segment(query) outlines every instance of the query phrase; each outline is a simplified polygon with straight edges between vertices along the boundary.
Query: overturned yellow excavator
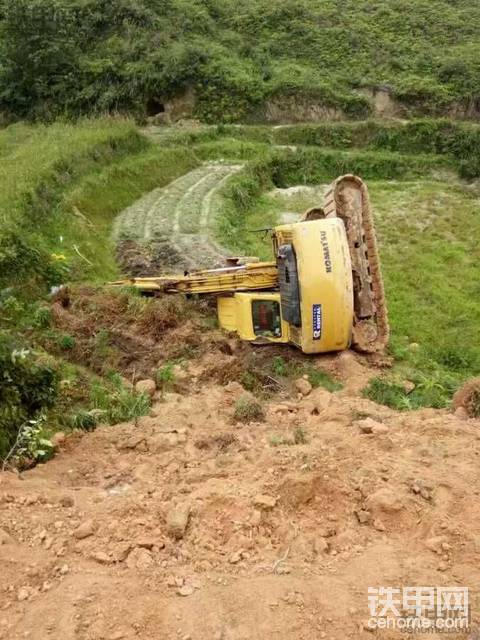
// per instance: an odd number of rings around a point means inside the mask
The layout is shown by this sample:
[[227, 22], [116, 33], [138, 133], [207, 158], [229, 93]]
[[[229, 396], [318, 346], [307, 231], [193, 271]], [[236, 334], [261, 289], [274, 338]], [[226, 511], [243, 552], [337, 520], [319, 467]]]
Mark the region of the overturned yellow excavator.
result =
[[337, 179], [327, 191], [323, 207], [310, 208], [298, 222], [278, 226], [271, 230], [274, 260], [266, 262], [228, 258], [226, 267], [188, 273], [182, 276], [135, 278], [111, 283], [122, 286], [134, 286], [147, 293], [159, 292], [210, 295], [216, 296], [219, 323], [222, 328], [237, 333], [241, 339], [254, 342], [291, 343], [307, 354], [344, 350], [350, 346], [364, 352], [381, 351], [388, 344], [389, 330], [382, 277], [367, 187], [359, 177], [346, 175]]

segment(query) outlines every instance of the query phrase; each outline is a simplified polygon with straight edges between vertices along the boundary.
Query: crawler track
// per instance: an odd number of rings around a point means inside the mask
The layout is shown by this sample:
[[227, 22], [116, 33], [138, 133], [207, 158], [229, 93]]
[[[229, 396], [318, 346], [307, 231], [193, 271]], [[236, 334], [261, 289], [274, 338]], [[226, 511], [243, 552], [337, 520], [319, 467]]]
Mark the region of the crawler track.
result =
[[355, 349], [367, 352], [375, 352], [384, 348], [389, 341], [389, 326], [381, 268], [367, 186], [359, 177], [347, 174], [334, 181], [325, 194], [323, 214], [327, 217], [339, 217], [344, 221], [348, 238], [354, 275], [354, 306], [355, 314], [352, 340]]

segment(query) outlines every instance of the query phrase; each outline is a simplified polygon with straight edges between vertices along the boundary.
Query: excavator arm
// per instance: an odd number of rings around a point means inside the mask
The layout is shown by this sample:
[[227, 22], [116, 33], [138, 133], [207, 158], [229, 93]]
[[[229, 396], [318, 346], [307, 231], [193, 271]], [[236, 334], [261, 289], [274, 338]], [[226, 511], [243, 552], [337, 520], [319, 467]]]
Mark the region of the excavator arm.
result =
[[117, 281], [110, 283], [115, 286], [131, 286], [150, 293], [161, 292], [167, 293], [202, 294], [211, 294], [274, 289], [278, 286], [278, 270], [275, 262], [255, 262], [243, 265], [207, 270], [194, 271], [183, 276], [171, 276], [136, 278]]

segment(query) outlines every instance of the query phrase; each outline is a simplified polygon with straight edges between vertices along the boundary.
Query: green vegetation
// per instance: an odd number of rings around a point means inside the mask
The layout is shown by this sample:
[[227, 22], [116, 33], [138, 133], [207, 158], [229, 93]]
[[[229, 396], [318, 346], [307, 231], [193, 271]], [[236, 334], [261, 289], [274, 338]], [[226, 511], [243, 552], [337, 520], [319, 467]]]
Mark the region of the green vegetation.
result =
[[299, 355], [298, 359], [294, 357], [287, 359], [281, 356], [272, 357], [271, 366], [272, 375], [282, 378], [296, 379], [306, 375], [312, 387], [316, 388], [321, 387], [332, 392], [340, 390], [344, 387], [342, 384], [335, 380], [325, 371], [319, 368], [313, 366], [304, 358]]
[[175, 381], [174, 364], [167, 361], [163, 366], [156, 371], [155, 378], [157, 388], [163, 391], [169, 390], [173, 385]]
[[91, 403], [95, 412], [99, 419], [110, 424], [115, 424], [136, 419], [148, 413], [150, 409], [150, 399], [146, 394], [138, 393], [125, 387], [124, 383], [118, 374], [113, 374], [107, 377], [107, 382], [101, 381], [93, 381], [90, 391]]
[[[32, 429], [37, 421], [42, 421], [44, 415], [54, 404], [57, 399], [59, 378], [54, 361], [24, 348], [21, 344], [15, 342], [11, 337], [0, 333], [0, 458], [4, 458], [14, 445], [19, 435], [19, 431], [25, 432]], [[25, 440], [25, 435], [20, 434], [21, 440]]]
[[147, 191], [167, 183], [196, 165], [199, 161], [174, 147], [162, 154], [145, 139], [129, 121], [103, 119], [82, 122], [74, 126], [58, 123], [50, 127], [15, 125], [0, 131], [0, 152], [3, 158], [0, 174], [0, 286], [16, 286], [29, 290], [85, 278], [102, 280], [116, 276], [114, 249], [108, 238], [112, 221], [115, 215]]
[[394, 97], [412, 114], [444, 113], [454, 104], [467, 111], [480, 96], [479, 54], [480, 7], [469, 0], [406, 0], [400, 4], [394, 0], [238, 0], [123, 0], [113, 3], [101, 0], [3, 0], [0, 22], [0, 108], [13, 116], [48, 119], [61, 115], [73, 116], [109, 112], [136, 113], [141, 116], [159, 111], [168, 98], [192, 88], [196, 94], [196, 114], [208, 121], [229, 121], [259, 116], [266, 101], [306, 98], [351, 117], [366, 117], [371, 106], [360, 90], [388, 84]]
[[97, 122], [87, 122], [77, 125], [56, 124], [51, 127], [16, 125], [0, 131], [0, 147], [2, 154], [2, 167], [0, 171], [0, 219], [2, 223], [0, 234], [0, 286], [19, 286], [32, 289], [41, 286], [59, 284], [69, 277], [70, 273], [81, 269], [84, 262], [88, 262], [69, 241], [78, 224], [75, 218], [75, 210], [63, 208], [62, 195], [74, 181], [89, 172], [97, 172], [101, 166], [144, 148], [146, 144], [130, 122], [101, 120]]
[[261, 403], [254, 397], [247, 395], [242, 395], [236, 402], [233, 416], [234, 422], [239, 422], [248, 423], [254, 421], [263, 421], [265, 418], [265, 412]]

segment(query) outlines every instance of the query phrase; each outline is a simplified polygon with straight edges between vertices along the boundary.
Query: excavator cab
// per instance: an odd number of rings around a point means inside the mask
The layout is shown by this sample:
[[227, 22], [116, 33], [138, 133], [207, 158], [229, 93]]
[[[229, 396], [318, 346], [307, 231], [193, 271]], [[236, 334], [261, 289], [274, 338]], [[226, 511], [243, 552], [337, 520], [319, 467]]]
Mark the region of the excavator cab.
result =
[[276, 292], [265, 292], [253, 293], [239, 292], [229, 296], [221, 296], [217, 298], [218, 317], [220, 326], [226, 330], [236, 332], [240, 338], [251, 342], [262, 343], [272, 342], [289, 343], [289, 326], [282, 316], [280, 294]]

